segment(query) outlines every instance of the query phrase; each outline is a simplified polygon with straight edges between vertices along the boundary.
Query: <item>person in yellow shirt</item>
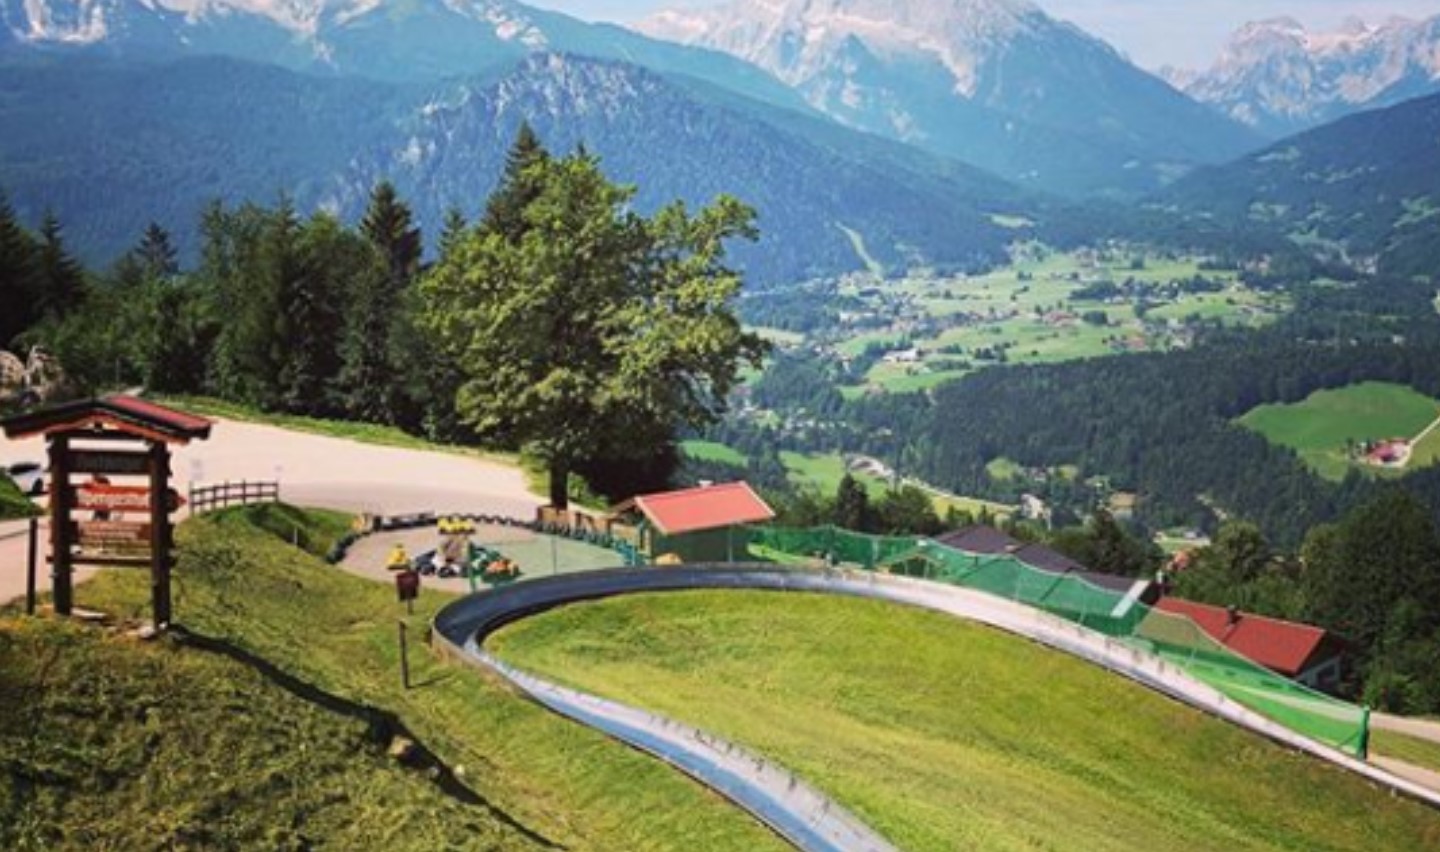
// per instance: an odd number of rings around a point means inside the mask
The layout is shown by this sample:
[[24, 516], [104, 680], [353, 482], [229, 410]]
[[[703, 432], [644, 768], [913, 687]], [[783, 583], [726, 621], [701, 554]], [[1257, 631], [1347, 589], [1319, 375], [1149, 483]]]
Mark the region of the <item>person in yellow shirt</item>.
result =
[[397, 542], [391, 551], [387, 563], [387, 569], [391, 571], [399, 571], [408, 569], [410, 566], [410, 559], [403, 545]]

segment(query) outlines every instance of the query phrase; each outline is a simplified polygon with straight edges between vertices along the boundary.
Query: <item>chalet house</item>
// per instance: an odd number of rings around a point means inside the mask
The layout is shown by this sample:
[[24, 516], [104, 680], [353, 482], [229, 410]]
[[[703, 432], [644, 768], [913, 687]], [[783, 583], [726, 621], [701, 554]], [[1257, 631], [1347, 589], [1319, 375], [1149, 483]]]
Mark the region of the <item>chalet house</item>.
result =
[[[638, 549], [652, 562], [663, 556], [671, 556], [685, 563], [730, 562], [745, 555], [747, 542], [741, 528], [749, 524], [764, 523], [774, 519], [775, 513], [745, 482], [737, 482], [634, 497], [611, 510], [612, 532], [634, 541]], [[630, 535], [621, 534], [621, 528], [628, 528]]]
[[1317, 689], [1332, 690], [1341, 678], [1344, 644], [1338, 636], [1318, 627], [1261, 616], [1165, 596], [1156, 605], [1156, 610], [1190, 618], [1208, 635], [1231, 650], [1277, 673]]
[[917, 348], [893, 351], [886, 353], [883, 357], [884, 363], [897, 364], [917, 364], [921, 362], [923, 357], [921, 351]]

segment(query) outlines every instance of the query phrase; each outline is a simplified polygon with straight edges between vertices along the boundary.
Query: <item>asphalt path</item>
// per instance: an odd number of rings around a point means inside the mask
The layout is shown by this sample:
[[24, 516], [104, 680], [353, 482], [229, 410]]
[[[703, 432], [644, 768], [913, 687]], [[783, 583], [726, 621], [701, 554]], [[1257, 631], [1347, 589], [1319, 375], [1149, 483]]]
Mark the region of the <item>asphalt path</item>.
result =
[[[293, 504], [379, 514], [401, 514], [425, 511], [480, 513], [529, 517], [543, 501], [529, 491], [521, 470], [477, 457], [380, 446], [244, 422], [217, 420], [210, 439], [177, 449], [172, 465], [174, 486], [184, 495], [192, 482], [203, 485], [231, 481], [279, 481], [282, 499]], [[0, 603], [24, 596], [27, 545], [24, 524], [0, 523]], [[0, 440], [0, 466], [24, 461], [45, 462], [46, 454], [43, 439]], [[39, 572], [41, 591], [49, 591], [48, 568], [42, 561]], [[94, 572], [81, 571], [76, 580], [91, 576]], [[83, 606], [83, 591], [76, 601]]]

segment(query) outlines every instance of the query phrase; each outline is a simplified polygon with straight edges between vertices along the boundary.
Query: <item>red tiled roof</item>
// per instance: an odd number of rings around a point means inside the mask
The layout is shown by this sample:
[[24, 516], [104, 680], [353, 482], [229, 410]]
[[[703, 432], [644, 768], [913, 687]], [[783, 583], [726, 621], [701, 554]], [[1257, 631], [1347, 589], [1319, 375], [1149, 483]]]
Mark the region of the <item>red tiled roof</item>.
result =
[[1227, 609], [1166, 596], [1155, 605], [1157, 610], [1189, 617], [1207, 634], [1237, 653], [1272, 670], [1292, 677], [1302, 673], [1328, 635], [1325, 629], [1246, 613], [1239, 613], [1233, 625]]
[[652, 524], [664, 535], [674, 535], [771, 520], [776, 514], [744, 481], [636, 497], [634, 503]]

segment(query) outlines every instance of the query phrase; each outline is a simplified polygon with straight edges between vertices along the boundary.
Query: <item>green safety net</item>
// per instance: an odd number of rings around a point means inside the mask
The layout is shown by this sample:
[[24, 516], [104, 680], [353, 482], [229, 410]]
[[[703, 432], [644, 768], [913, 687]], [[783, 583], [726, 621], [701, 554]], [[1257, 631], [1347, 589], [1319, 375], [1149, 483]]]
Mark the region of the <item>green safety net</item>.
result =
[[1187, 617], [1159, 611], [1122, 592], [1102, 588], [1077, 577], [1041, 571], [1009, 555], [968, 553], [917, 537], [871, 536], [830, 526], [805, 529], [770, 527], [746, 528], [750, 555], [775, 562], [810, 564], [840, 564], [963, 587], [1008, 599], [1049, 613], [1121, 641], [1141, 651], [1158, 656], [1240, 704], [1309, 737], [1364, 759], [1368, 742], [1368, 712], [1363, 708], [1338, 700], [1275, 673], [1222, 645]]

